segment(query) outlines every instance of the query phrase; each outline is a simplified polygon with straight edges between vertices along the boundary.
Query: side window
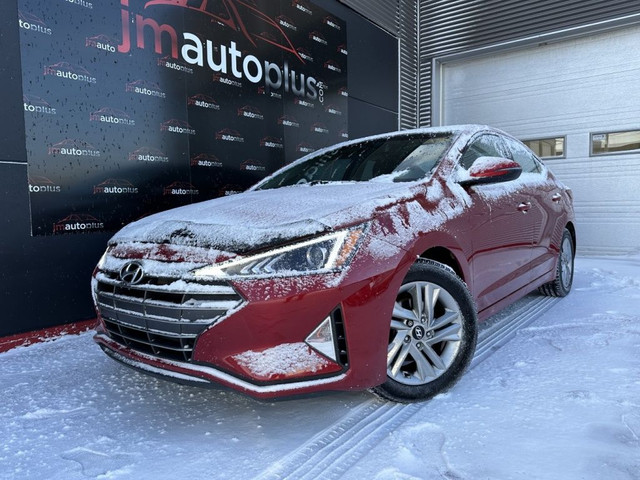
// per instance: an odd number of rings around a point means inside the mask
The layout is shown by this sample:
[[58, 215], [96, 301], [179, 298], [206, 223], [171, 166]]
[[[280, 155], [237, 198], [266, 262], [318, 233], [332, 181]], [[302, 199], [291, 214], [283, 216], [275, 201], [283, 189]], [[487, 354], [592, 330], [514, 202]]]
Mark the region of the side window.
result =
[[462, 167], [466, 169], [469, 169], [475, 160], [481, 156], [506, 157], [506, 153], [501, 138], [495, 135], [485, 134], [472, 141], [463, 154], [460, 160]]
[[542, 170], [541, 164], [532, 152], [523, 145], [516, 141], [509, 138], [505, 138], [505, 142], [510, 153], [510, 157], [522, 167], [523, 172], [540, 173]]

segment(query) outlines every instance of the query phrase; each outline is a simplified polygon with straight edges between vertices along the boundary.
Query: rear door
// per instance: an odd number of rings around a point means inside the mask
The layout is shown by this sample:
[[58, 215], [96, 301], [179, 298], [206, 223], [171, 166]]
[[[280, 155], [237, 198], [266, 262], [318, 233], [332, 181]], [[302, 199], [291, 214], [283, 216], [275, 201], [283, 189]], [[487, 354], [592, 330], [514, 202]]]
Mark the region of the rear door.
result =
[[549, 172], [528, 148], [515, 139], [505, 137], [505, 144], [508, 151], [509, 157], [521, 165], [523, 173], [520, 179], [521, 191], [527, 198], [523, 201], [527, 203], [526, 219], [532, 235], [531, 241], [530, 282], [554, 269], [558, 252], [552, 248], [553, 238], [558, 244], [564, 224], [560, 225], [558, 221], [562, 216], [562, 196], [558, 185]]

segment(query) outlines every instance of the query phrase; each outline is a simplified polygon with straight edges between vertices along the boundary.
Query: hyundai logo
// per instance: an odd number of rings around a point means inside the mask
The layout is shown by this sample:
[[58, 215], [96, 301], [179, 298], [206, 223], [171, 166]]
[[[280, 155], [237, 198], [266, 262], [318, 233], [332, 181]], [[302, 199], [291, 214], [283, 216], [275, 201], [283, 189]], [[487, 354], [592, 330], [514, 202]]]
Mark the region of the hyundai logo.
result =
[[129, 262], [122, 267], [119, 273], [119, 276], [122, 281], [131, 285], [135, 285], [140, 283], [144, 276], [143, 268], [141, 264], [137, 262]]
[[413, 331], [413, 336], [416, 340], [420, 340], [424, 338], [426, 332], [424, 328], [421, 326], [416, 326]]

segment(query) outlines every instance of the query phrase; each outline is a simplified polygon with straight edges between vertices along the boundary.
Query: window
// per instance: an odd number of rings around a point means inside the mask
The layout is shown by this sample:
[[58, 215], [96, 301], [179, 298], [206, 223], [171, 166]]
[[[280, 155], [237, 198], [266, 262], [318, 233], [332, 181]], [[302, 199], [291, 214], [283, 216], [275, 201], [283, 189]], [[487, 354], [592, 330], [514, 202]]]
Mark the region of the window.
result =
[[523, 143], [536, 154], [540, 158], [565, 158], [565, 137], [555, 137], [553, 138], [545, 138], [539, 139], [523, 140]]
[[511, 154], [511, 158], [521, 166], [523, 172], [538, 173], [542, 171], [541, 165], [534, 155], [524, 145], [517, 141], [510, 138], [505, 138], [505, 143]]
[[498, 136], [485, 134], [474, 140], [467, 148], [460, 160], [461, 165], [466, 169], [469, 169], [475, 160], [481, 156], [500, 157], [505, 157], [507, 156], [500, 138]]
[[626, 153], [640, 150], [640, 130], [628, 131], [591, 134], [591, 155], [598, 155], [616, 153]]

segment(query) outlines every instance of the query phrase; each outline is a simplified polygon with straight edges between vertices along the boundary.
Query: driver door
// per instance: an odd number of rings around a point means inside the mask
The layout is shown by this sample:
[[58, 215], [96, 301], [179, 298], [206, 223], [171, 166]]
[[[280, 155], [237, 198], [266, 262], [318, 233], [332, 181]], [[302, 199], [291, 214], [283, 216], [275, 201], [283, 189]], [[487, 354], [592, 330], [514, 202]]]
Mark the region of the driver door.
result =
[[[479, 311], [486, 309], [529, 283], [528, 267], [531, 257], [532, 232], [528, 225], [527, 213], [522, 210], [527, 208], [525, 195], [520, 192], [518, 180], [498, 183], [477, 185], [466, 188], [472, 200], [471, 212], [472, 220], [469, 231], [473, 248], [472, 256], [469, 260], [472, 274], [472, 289], [477, 301]], [[473, 139], [462, 153], [459, 163], [459, 168], [468, 170], [476, 159], [482, 156], [487, 156], [508, 158], [508, 153], [501, 137], [493, 134], [481, 134]]]

